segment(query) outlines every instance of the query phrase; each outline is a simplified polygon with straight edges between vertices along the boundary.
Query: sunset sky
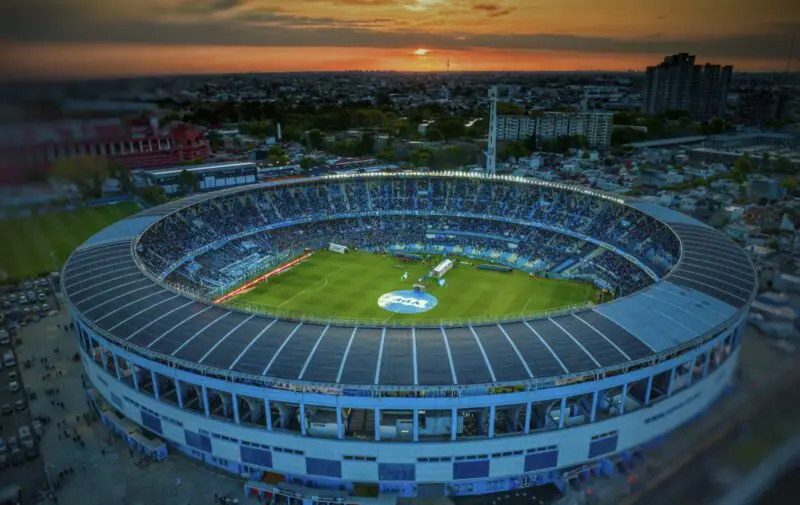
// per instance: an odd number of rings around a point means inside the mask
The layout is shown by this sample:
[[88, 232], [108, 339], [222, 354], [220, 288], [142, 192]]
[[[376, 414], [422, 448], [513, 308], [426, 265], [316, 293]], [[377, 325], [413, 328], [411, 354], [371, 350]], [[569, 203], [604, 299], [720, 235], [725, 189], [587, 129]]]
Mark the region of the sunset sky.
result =
[[[488, 70], [637, 70], [661, 60], [665, 54], [687, 51], [698, 55], [698, 61], [732, 64], [739, 70], [784, 70], [793, 34], [800, 34], [800, 0], [265, 0], [0, 0], [0, 63], [5, 77], [80, 77], [196, 73], [357, 70], [444, 71], [449, 59], [451, 71]], [[794, 60], [793, 69], [800, 70], [800, 61]], [[800, 54], [800, 39], [794, 53]]]

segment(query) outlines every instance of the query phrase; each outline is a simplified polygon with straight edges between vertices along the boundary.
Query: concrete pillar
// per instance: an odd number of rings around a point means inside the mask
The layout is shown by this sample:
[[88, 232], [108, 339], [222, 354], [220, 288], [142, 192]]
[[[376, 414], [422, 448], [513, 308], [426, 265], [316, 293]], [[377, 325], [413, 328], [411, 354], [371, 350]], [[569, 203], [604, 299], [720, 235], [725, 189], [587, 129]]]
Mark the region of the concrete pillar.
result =
[[487, 418], [486, 420], [487, 413], [487, 409], [483, 408], [478, 411], [477, 422], [477, 431], [479, 436], [487, 436]]
[[711, 358], [711, 350], [710, 350], [705, 353], [705, 359], [703, 367], [703, 378], [707, 377], [709, 371], [709, 367]]
[[454, 441], [457, 439], [458, 427], [458, 412], [456, 408], [452, 408], [451, 411], [451, 440]]
[[240, 424], [240, 416], [239, 411], [238, 398], [236, 394], [232, 392], [232, 400], [234, 420], [236, 424]]
[[248, 406], [249, 412], [249, 421], [252, 423], [257, 423], [265, 413], [265, 409], [261, 407], [258, 400], [245, 397], [243, 399]]
[[561, 400], [560, 406], [559, 423], [559, 427], [560, 429], [564, 427], [565, 423], [565, 418], [567, 417], [566, 406], [566, 397], [562, 397]]
[[283, 404], [279, 402], [275, 402], [275, 407], [279, 412], [278, 427], [281, 429], [285, 429], [288, 427], [290, 420], [290, 415], [289, 408]]
[[414, 409], [412, 413], [413, 417], [412, 438], [413, 441], [416, 442], [419, 440], [419, 409]]
[[203, 384], [201, 387], [201, 398], [205, 415], [206, 417], [210, 417], [210, 412], [207, 387]]
[[105, 371], [109, 370], [107, 365], [108, 365], [107, 361], [108, 359], [106, 351], [99, 343], [100, 342], [95, 342], [100, 351], [102, 363]]
[[158, 137], [157, 142], [158, 151], [161, 151], [162, 149], [161, 139], [159, 138]]
[[160, 395], [159, 386], [157, 378], [157, 374], [153, 371], [151, 371], [151, 379], [153, 386], [154, 396], [156, 400], [159, 400]]
[[592, 397], [592, 403], [590, 415], [590, 422], [594, 422], [596, 418], [596, 414], [597, 408], [598, 403], [599, 391], [594, 391]]
[[652, 375], [648, 377], [648, 381], [646, 390], [645, 399], [645, 405], [649, 404], [650, 402], [652, 387], [653, 380], [653, 376]]
[[672, 368], [670, 371], [670, 375], [668, 389], [668, 396], [672, 396], [673, 387], [674, 379], [675, 381], [676, 368]]
[[267, 424], [267, 428], [268, 432], [273, 430], [273, 425], [271, 411], [271, 405], [269, 400], [265, 398], [265, 411]]
[[623, 415], [625, 412], [625, 406], [627, 398], [628, 390], [628, 383], [624, 383], [622, 393], [621, 404], [619, 410], [619, 415]]
[[223, 417], [230, 417], [232, 408], [232, 402], [233, 404], [232, 398], [223, 393], [217, 392], [222, 404], [223, 412]]
[[689, 369], [687, 387], [691, 387], [693, 383], [694, 373], [694, 367], [696, 362], [697, 354], [692, 352], [691, 359], [689, 362]]
[[342, 410], [340, 406], [336, 407], [337, 430], [337, 439], [344, 439], [344, 434], [342, 418]]
[[139, 379], [138, 377], [136, 368], [134, 364], [129, 361], [127, 363], [133, 379], [134, 388], [138, 393], [139, 389]]
[[527, 402], [526, 405], [526, 411], [524, 427], [524, 433], [529, 435], [530, 431], [532, 412], [532, 402]]
[[112, 354], [112, 358], [114, 362], [114, 364], [116, 375], [118, 381], [121, 381], [121, 374], [119, 366], [118, 359], [116, 355]]
[[380, 441], [380, 421], [381, 413], [380, 409], [375, 408], [375, 412], [374, 429], [375, 430], [374, 437], [376, 441]]
[[176, 392], [176, 396], [178, 403], [179, 407], [182, 409], [184, 408], [183, 395], [183, 384], [176, 378], [174, 380]]
[[304, 403], [301, 403], [299, 409], [299, 419], [301, 431], [301, 435], [305, 436], [307, 433], [306, 422], [305, 407]]
[[491, 405], [489, 412], [489, 421], [488, 434], [489, 438], [494, 438], [495, 432], [495, 425], [496, 409], [495, 405]]

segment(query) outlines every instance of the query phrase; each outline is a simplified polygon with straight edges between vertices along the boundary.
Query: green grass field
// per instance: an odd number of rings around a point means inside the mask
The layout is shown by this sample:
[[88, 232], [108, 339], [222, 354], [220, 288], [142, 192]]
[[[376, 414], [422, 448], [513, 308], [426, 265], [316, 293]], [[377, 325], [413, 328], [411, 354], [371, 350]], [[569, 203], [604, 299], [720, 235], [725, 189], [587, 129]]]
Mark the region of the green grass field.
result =
[[0, 249], [0, 270], [6, 274], [9, 280], [18, 280], [44, 273], [54, 271], [53, 253], [56, 263], [56, 267], [60, 269], [72, 251], [95, 233], [109, 225], [140, 210], [138, 206], [132, 203], [122, 203], [108, 206], [85, 208], [67, 212], [55, 212], [17, 219], [0, 220], [0, 235], [2, 242]]
[[[342, 255], [322, 250], [287, 272], [277, 276], [232, 299], [231, 303], [241, 302], [322, 317], [380, 320], [432, 320], [508, 316], [561, 307], [590, 301], [596, 302], [596, 288], [589, 283], [538, 278], [519, 271], [508, 273], [476, 269], [480, 261], [467, 259], [475, 266], [459, 265], [446, 274], [447, 287], [429, 287], [428, 291], [438, 299], [438, 303], [431, 311], [415, 314], [395, 314], [382, 309], [377, 302], [381, 295], [394, 291], [411, 289], [415, 279], [422, 277], [432, 265], [401, 263], [392, 257], [360, 252]], [[403, 282], [400, 277], [407, 270], [410, 278]]]

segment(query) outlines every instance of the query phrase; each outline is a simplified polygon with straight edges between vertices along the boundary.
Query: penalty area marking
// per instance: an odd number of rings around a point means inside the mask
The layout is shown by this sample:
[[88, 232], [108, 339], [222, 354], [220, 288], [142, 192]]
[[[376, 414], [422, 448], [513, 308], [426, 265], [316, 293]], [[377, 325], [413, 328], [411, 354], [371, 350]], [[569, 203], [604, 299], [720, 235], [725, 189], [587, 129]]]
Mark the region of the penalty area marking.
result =
[[[342, 267], [340, 267], [335, 270], [331, 272], [321, 279], [315, 282], [310, 285], [284, 301], [276, 307], [280, 308], [294, 299], [300, 295], [316, 291], [323, 289], [327, 286], [328, 282], [328, 277], [336, 273], [342, 269]], [[324, 283], [317, 287], [313, 287], [322, 280]]]

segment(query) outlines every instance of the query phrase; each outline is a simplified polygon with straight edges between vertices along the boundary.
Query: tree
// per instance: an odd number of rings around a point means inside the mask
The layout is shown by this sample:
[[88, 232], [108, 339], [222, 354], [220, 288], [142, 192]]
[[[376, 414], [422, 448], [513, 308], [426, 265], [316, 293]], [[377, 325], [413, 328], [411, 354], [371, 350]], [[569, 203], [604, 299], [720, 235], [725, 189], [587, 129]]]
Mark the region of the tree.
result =
[[780, 187], [787, 189], [788, 193], [791, 195], [793, 195], [797, 189], [798, 183], [795, 178], [786, 178], [780, 182]]
[[425, 136], [427, 140], [434, 142], [440, 142], [445, 140], [444, 135], [440, 129], [436, 128], [429, 128], [426, 132]]
[[316, 158], [305, 156], [300, 161], [300, 165], [301, 169], [305, 170], [309, 170], [318, 166], [324, 165], [324, 161]]
[[83, 156], [85, 157], [81, 157], [60, 159], [53, 163], [51, 170], [53, 177], [74, 184], [78, 189], [84, 198], [97, 198], [101, 196], [103, 183], [109, 178], [110, 174], [108, 160], [104, 158]]
[[116, 162], [111, 162], [109, 165], [109, 173], [111, 177], [119, 181], [123, 193], [130, 195], [134, 193], [135, 187], [130, 171], [126, 166]]
[[200, 189], [200, 182], [198, 178], [195, 173], [185, 169], [179, 173], [178, 178], [178, 182], [181, 187], [185, 193], [189, 193], [198, 192]]
[[268, 150], [268, 155], [279, 157], [285, 155], [285, 151], [282, 147], [277, 145], [272, 145]]
[[306, 135], [308, 147], [315, 150], [321, 150], [324, 146], [324, 138], [320, 130], [315, 129], [308, 131]]
[[377, 153], [376, 158], [382, 161], [387, 162], [392, 162], [396, 161], [396, 154], [392, 151], [388, 150], [384, 150]]
[[466, 127], [463, 120], [454, 117], [452, 118], [447, 118], [438, 120], [434, 123], [447, 140], [461, 138], [466, 136]]
[[774, 164], [774, 170], [779, 173], [785, 174], [792, 173], [795, 171], [793, 166], [790, 160], [783, 156], [779, 156], [776, 160]]
[[141, 188], [138, 188], [137, 192], [140, 197], [147, 202], [153, 204], [159, 204], [163, 203], [167, 201], [164, 188], [158, 185], [154, 185]]
[[430, 161], [431, 157], [431, 151], [427, 149], [420, 149], [410, 152], [410, 162], [416, 167], [420, 167], [428, 165]]
[[355, 154], [358, 156], [365, 156], [373, 154], [375, 150], [375, 137], [371, 134], [362, 134], [362, 135], [355, 147]]
[[761, 168], [765, 170], [769, 170], [771, 166], [771, 158], [769, 152], [765, 151], [762, 155], [761, 160]]
[[738, 158], [734, 164], [733, 171], [738, 174], [744, 175], [746, 176], [754, 171], [754, 167], [752, 163], [747, 154], [744, 154]]

